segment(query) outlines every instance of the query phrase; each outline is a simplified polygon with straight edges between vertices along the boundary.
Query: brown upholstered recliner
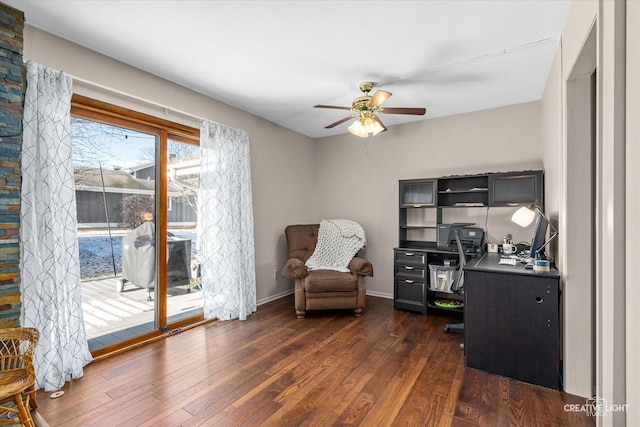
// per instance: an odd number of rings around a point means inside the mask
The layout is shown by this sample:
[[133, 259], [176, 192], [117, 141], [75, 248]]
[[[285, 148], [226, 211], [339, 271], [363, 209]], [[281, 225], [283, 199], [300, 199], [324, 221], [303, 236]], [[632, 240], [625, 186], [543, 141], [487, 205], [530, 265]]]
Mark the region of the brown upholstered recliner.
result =
[[356, 317], [362, 315], [365, 304], [365, 297], [364, 276], [373, 276], [373, 268], [370, 262], [362, 258], [354, 257], [348, 267], [351, 272], [343, 272], [331, 270], [316, 270], [308, 271], [305, 262], [313, 253], [317, 243], [319, 224], [311, 224], [307, 225], [290, 225], [285, 230], [287, 240], [289, 259], [283, 269], [283, 275], [295, 279], [295, 306], [297, 318], [304, 318], [307, 310], [342, 309], [354, 309]]

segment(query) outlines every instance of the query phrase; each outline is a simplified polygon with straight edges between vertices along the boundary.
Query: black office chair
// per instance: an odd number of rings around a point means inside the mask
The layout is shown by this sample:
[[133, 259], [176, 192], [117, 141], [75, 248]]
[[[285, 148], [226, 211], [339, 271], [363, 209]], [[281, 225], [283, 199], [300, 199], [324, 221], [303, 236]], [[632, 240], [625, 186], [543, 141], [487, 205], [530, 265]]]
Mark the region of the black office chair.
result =
[[[463, 269], [466, 263], [466, 259], [465, 254], [457, 230], [453, 229], [452, 231], [454, 234], [459, 255], [459, 261], [458, 268], [455, 273], [455, 277], [454, 284], [457, 292], [461, 295], [464, 293], [464, 274]], [[452, 330], [464, 330], [464, 323], [459, 323], [455, 324], [446, 324], [444, 328], [444, 332], [448, 332]], [[461, 344], [462, 349], [463, 344]]]

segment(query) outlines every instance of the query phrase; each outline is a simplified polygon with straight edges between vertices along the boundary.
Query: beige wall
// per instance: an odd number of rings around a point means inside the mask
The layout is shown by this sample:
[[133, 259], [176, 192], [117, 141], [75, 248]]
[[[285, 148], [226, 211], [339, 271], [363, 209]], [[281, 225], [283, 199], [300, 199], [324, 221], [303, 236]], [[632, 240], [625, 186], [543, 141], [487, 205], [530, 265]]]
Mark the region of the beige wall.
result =
[[[375, 277], [367, 280], [367, 290], [370, 294], [391, 297], [393, 293], [393, 249], [398, 243], [398, 179], [438, 177], [446, 175], [533, 169], [541, 169], [540, 107], [538, 102], [529, 103], [395, 126], [372, 139], [362, 139], [349, 134], [317, 139], [315, 145], [315, 173], [314, 216], [316, 221], [334, 218], [345, 218], [357, 221], [366, 229], [368, 244], [365, 255], [374, 265]], [[512, 233], [516, 241], [531, 241], [531, 229], [523, 229], [509, 221], [516, 208], [491, 208], [488, 215], [489, 238], [494, 241], [501, 240], [505, 234]], [[443, 219], [447, 222], [471, 218], [484, 228], [487, 208], [456, 208], [444, 210]]]
[[[633, 1], [574, 1], [563, 34], [560, 66], [554, 65], [542, 103], [542, 132], [545, 137], [544, 161], [547, 174], [547, 191], [552, 186], [560, 189], [557, 205], [560, 226], [559, 257], [564, 289], [564, 358], [567, 392], [587, 397], [594, 394], [612, 404], [629, 404], [626, 412], [610, 413], [595, 420], [599, 426], [640, 425], [640, 377], [637, 362], [640, 350], [636, 332], [640, 314], [636, 307], [640, 291], [637, 278], [640, 272], [634, 251], [640, 232], [638, 224], [640, 197], [638, 192], [640, 152], [637, 143], [640, 132], [637, 116], [640, 111], [640, 67], [639, 46], [640, 5]], [[590, 310], [591, 300], [578, 271], [591, 268], [588, 261], [574, 254], [583, 250], [580, 239], [586, 206], [576, 194], [586, 189], [578, 182], [588, 157], [583, 153], [590, 148], [580, 140], [589, 138], [584, 129], [587, 82], [584, 74], [597, 65], [596, 148], [591, 154], [596, 158], [596, 170], [593, 174], [596, 183], [595, 218], [597, 244], [595, 310]], [[562, 146], [562, 162], [555, 162], [557, 142]], [[590, 362], [592, 341], [595, 347], [595, 367]], [[595, 392], [591, 387], [592, 369], [595, 369]], [[595, 332], [588, 326], [595, 316]], [[554, 137], [560, 128], [562, 138]]]
[[[589, 76], [595, 67], [596, 55], [596, 45], [595, 32], [588, 38], [597, 13], [597, 2], [573, 2], [562, 40], [562, 48], [558, 53], [562, 59], [549, 79], [543, 103], [545, 110], [542, 114], [550, 119], [543, 123], [543, 132], [556, 135], [548, 143], [561, 153], [558, 161], [552, 158], [554, 149], [549, 150], [544, 163], [554, 164], [558, 172], [547, 182], [548, 186], [559, 190], [557, 204], [560, 229], [558, 259], [558, 266], [563, 278], [562, 312], [563, 316], [563, 344], [564, 388], [570, 393], [587, 397], [593, 394], [592, 386], [594, 382], [592, 353], [595, 337], [592, 322], [594, 315], [592, 311], [593, 296], [589, 255], [591, 242], [588, 232], [592, 227], [590, 211], [592, 205], [589, 181], [591, 158], [596, 155], [591, 149], [590, 81]], [[571, 108], [565, 108], [568, 102]]]
[[285, 226], [294, 222], [307, 222], [313, 219], [311, 193], [309, 189], [313, 187], [313, 141], [309, 138], [144, 72], [31, 27], [27, 26], [25, 30], [24, 58], [32, 60], [52, 68], [63, 70], [78, 79], [93, 82], [129, 95], [124, 98], [109, 91], [102, 91], [77, 81], [73, 87], [82, 94], [109, 101], [144, 112], [198, 127], [198, 121], [171, 111], [165, 116], [164, 109], [133, 98], [138, 98], [247, 131], [250, 136], [250, 147], [254, 204], [257, 294], [258, 301], [264, 301], [292, 291], [291, 283], [285, 278], [274, 279], [274, 270], [279, 270], [286, 261], [286, 244], [282, 234]]
[[[600, 1], [598, 13], [598, 109], [598, 153], [600, 157], [598, 177], [600, 189], [598, 212], [600, 220], [598, 232], [600, 255], [597, 283], [597, 389], [597, 394], [611, 402], [617, 403], [626, 401], [625, 326], [625, 262], [625, 103], [625, 26], [626, 2]], [[602, 425], [625, 425], [625, 413], [613, 413]]]
[[640, 234], [640, 192], [636, 183], [640, 183], [640, 133], [640, 74], [640, 2], [627, 2], [627, 44], [626, 48], [627, 70], [626, 74], [627, 86], [626, 124], [627, 128], [626, 161], [626, 255], [626, 326], [626, 344], [627, 348], [626, 361], [626, 396], [627, 402], [635, 402], [629, 409], [627, 420], [629, 426], [640, 425], [640, 366], [640, 343], [638, 329], [640, 322], [640, 311], [636, 303], [640, 300], [640, 265], [636, 256]]
[[[553, 62], [543, 97], [540, 103], [541, 113], [541, 130], [542, 160], [545, 172], [545, 212], [557, 226], [560, 208], [560, 202], [563, 196], [563, 190], [561, 185], [562, 177], [563, 148], [561, 143], [562, 139], [561, 90], [560, 82], [561, 78], [560, 55], [559, 50]], [[554, 247], [553, 253], [558, 264], [561, 253], [560, 249]]]

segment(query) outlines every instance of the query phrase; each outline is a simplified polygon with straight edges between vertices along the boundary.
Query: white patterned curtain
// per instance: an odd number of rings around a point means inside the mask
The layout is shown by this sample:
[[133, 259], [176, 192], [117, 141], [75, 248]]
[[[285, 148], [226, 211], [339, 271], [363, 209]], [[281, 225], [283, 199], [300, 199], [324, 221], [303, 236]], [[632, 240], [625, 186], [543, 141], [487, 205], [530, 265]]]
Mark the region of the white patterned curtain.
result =
[[200, 139], [202, 152], [201, 169], [201, 180], [198, 211], [198, 238], [201, 260], [204, 315], [206, 319], [217, 318], [221, 320], [237, 319], [243, 320], [256, 310], [256, 291], [253, 216], [248, 134], [238, 129], [210, 122], [202, 121]]
[[77, 241], [76, 206], [70, 130], [70, 104], [72, 92], [72, 79], [63, 72], [55, 71], [30, 61], [26, 64], [26, 90], [24, 103], [22, 163], [21, 224], [20, 231], [22, 255], [21, 259], [22, 325], [37, 328], [41, 335], [34, 359], [37, 387], [50, 391], [62, 387], [66, 381], [83, 376], [83, 367], [92, 360], [87, 344], [81, 302], [80, 273]]

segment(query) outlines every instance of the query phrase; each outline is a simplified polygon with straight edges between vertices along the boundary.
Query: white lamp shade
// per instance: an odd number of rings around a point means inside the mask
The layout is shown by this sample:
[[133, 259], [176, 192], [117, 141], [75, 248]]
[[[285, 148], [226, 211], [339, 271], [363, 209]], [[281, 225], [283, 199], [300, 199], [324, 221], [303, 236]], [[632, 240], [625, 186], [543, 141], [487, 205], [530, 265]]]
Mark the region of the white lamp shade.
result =
[[374, 120], [370, 117], [363, 119], [361, 118], [354, 121], [348, 128], [349, 132], [357, 136], [366, 138], [370, 135], [374, 136], [385, 130], [384, 128], [378, 121]]
[[360, 121], [359, 119], [355, 121], [348, 127], [349, 132], [353, 134], [354, 135], [361, 137], [368, 137], [368, 134], [365, 127]]
[[537, 212], [526, 207], [521, 207], [514, 213], [511, 219], [512, 221], [522, 227], [526, 227], [530, 225], [534, 220]]
[[374, 136], [378, 134], [384, 130], [384, 129], [380, 124], [379, 122], [374, 120], [371, 118], [367, 118], [365, 121], [365, 127], [366, 131], [368, 134], [372, 134]]

